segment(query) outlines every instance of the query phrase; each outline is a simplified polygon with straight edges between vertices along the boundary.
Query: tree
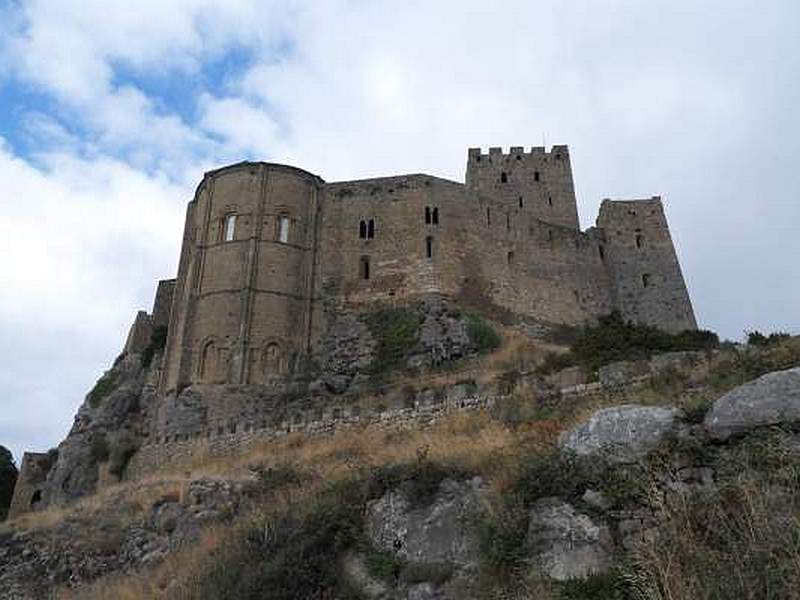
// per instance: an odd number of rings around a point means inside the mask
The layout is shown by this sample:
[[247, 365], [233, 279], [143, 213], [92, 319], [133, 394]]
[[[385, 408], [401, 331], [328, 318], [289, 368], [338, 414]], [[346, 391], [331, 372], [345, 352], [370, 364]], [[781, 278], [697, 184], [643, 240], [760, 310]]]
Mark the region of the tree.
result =
[[18, 475], [18, 471], [13, 459], [12, 453], [4, 446], [0, 445], [0, 522], [6, 518], [11, 502]]

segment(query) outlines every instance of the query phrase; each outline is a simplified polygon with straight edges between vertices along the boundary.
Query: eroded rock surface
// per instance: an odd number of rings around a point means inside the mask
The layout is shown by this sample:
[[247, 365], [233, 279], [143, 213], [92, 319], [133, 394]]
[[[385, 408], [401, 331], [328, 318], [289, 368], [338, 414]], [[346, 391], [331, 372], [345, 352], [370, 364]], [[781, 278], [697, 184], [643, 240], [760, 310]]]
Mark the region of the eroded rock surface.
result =
[[746, 432], [757, 427], [781, 424], [790, 424], [800, 422], [800, 367], [766, 374], [755, 380], [734, 389], [717, 400], [706, 416], [704, 422], [705, 427], [710, 436], [718, 440], [725, 440], [734, 435]]
[[614, 407], [598, 410], [588, 420], [562, 435], [560, 442], [562, 449], [573, 452], [578, 456], [597, 457], [612, 463], [633, 462], [645, 456], [659, 445], [664, 438], [678, 427], [679, 410], [673, 407], [654, 407], [635, 405], [622, 405]]
[[574, 578], [583, 578], [593, 573], [603, 573], [610, 567], [613, 553], [613, 543], [609, 528], [605, 524], [596, 522], [587, 515], [577, 512], [573, 506], [557, 498], [542, 498], [532, 505], [529, 516], [528, 543], [536, 564], [551, 578], [561, 581]]
[[406, 560], [417, 563], [438, 564], [445, 563], [460, 569], [475, 568], [478, 560], [478, 545], [475, 533], [470, 526], [470, 518], [476, 516], [481, 509], [481, 496], [483, 492], [483, 482], [479, 477], [466, 481], [444, 480], [430, 504], [420, 505], [401, 487], [389, 491], [381, 498], [370, 505], [367, 520], [368, 537], [376, 548], [393, 553]]

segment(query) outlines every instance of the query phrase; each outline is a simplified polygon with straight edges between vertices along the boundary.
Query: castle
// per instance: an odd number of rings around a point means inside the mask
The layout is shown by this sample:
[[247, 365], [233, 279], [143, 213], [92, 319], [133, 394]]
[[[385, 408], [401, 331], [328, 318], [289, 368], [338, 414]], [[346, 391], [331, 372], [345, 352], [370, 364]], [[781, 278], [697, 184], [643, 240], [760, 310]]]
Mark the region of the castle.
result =
[[127, 350], [146, 343], [151, 328], [166, 327], [168, 331], [159, 391], [169, 395], [193, 383], [269, 383], [291, 377], [319, 353], [321, 338], [338, 312], [378, 302], [401, 303], [428, 293], [474, 298], [544, 324], [580, 324], [617, 310], [624, 318], [674, 332], [697, 327], [660, 198], [621, 201], [603, 200], [595, 227], [580, 232], [568, 147], [554, 145], [549, 153], [543, 147], [500, 149], [469, 149], [465, 184], [421, 174], [328, 183], [303, 169], [274, 163], [243, 162], [206, 173], [188, 206], [177, 278], [160, 282], [152, 316], [141, 312], [130, 334]]
[[[581, 325], [617, 310], [625, 319], [676, 332], [697, 327], [660, 198], [602, 202], [596, 226], [580, 232], [568, 147], [551, 148], [469, 150], [465, 184], [421, 174], [329, 183], [302, 169], [279, 164], [243, 162], [206, 173], [187, 211], [177, 278], [159, 282], [152, 313], [138, 312], [121, 355], [84, 402], [68, 436], [54, 453], [25, 453], [12, 505], [11, 515], [76, 498], [123, 476], [135, 478], [164, 465], [188, 460], [203, 443], [213, 455], [236, 452], [255, 439], [270, 439], [295, 432], [311, 434], [347, 423], [400, 423], [453, 410], [487, 407], [506, 391], [468, 379], [446, 389], [387, 390], [384, 404], [365, 409], [351, 399], [375, 355], [376, 341], [364, 319], [378, 306], [417, 306], [426, 316], [418, 331], [419, 342], [436, 361], [463, 357], [463, 319], [455, 327], [449, 304], [471, 308], [541, 331], [559, 324]], [[108, 438], [112, 459], [95, 456]], [[92, 398], [103, 387], [107, 399]]]

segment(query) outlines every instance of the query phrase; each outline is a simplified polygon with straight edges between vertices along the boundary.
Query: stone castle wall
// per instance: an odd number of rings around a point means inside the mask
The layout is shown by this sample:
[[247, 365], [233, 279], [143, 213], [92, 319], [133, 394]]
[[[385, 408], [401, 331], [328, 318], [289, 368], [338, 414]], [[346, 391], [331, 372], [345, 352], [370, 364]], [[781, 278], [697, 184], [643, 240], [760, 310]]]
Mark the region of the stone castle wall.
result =
[[498, 148], [469, 150], [466, 185], [423, 174], [329, 183], [298, 168], [268, 163], [242, 163], [207, 173], [189, 207], [178, 276], [175, 284], [161, 394], [174, 393], [193, 383], [267, 384], [302, 374], [309, 361], [321, 362], [320, 347], [326, 332], [343, 312], [380, 302], [401, 303], [432, 292], [496, 307], [545, 323], [578, 325], [618, 309], [627, 318], [673, 331], [697, 327], [659, 199], [604, 203], [596, 228], [580, 232], [568, 149], [555, 145], [552, 150], [512, 148], [506, 155]]

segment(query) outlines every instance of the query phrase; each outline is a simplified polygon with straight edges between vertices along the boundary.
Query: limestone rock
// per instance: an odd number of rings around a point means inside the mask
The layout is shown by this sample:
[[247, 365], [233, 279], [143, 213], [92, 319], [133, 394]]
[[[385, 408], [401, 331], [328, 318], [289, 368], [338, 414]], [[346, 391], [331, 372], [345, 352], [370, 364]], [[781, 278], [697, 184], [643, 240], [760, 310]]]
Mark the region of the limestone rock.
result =
[[537, 501], [530, 510], [529, 517], [528, 543], [535, 560], [545, 574], [554, 579], [561, 581], [574, 578], [583, 578], [593, 573], [603, 573], [610, 567], [613, 550], [613, 543], [609, 529], [606, 525], [595, 523], [589, 516], [579, 513], [569, 504], [557, 498], [545, 498]]
[[772, 425], [800, 422], [800, 367], [792, 369], [770, 373], [732, 390], [717, 400], [705, 417], [704, 425], [711, 437], [720, 440], [724, 440], [735, 434], [743, 433], [758, 427]]
[[423, 506], [415, 506], [413, 499], [401, 488], [392, 489], [370, 505], [367, 520], [367, 530], [369, 538], [375, 547], [385, 551], [392, 552], [409, 561], [421, 563], [445, 563], [464, 569], [476, 567], [478, 560], [478, 544], [474, 533], [469, 526], [469, 518], [481, 511], [481, 496], [483, 492], [483, 482], [479, 477], [468, 481], [446, 480], [442, 482], [436, 495], [430, 504]]
[[562, 435], [560, 442], [562, 449], [571, 451], [580, 456], [598, 457], [613, 463], [633, 462], [645, 456], [659, 445], [665, 436], [677, 428], [680, 411], [673, 407], [652, 407], [636, 405], [622, 405], [597, 411], [588, 420]]

